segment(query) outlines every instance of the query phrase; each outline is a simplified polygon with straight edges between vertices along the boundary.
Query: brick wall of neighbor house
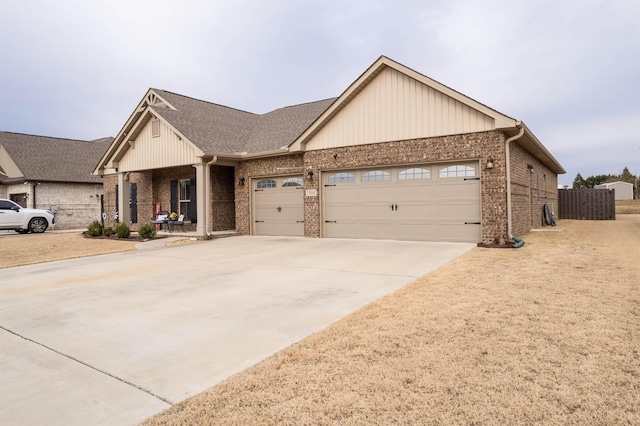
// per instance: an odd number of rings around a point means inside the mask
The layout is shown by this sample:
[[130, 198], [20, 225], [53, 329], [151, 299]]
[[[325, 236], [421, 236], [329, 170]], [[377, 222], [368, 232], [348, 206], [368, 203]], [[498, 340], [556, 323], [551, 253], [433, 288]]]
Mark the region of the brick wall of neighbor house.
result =
[[[303, 164], [302, 155], [292, 155], [288, 156], [273, 157], [253, 160], [242, 162], [236, 167], [235, 184], [235, 195], [236, 227], [237, 231], [242, 234], [250, 234], [251, 230], [250, 218], [251, 202], [250, 198], [251, 190], [251, 178], [271, 176], [297, 174], [301, 174]], [[237, 181], [244, 177], [245, 179], [245, 184], [241, 186]]]
[[211, 178], [211, 187], [210, 198], [212, 205], [211, 207], [210, 226], [211, 231], [218, 231], [235, 230], [235, 187], [234, 183], [235, 179], [234, 167], [230, 167], [213, 165], [210, 172]]
[[[557, 174], [552, 171], [518, 144], [515, 140], [510, 146], [511, 164], [512, 222], [512, 233], [517, 236], [528, 232], [533, 228], [543, 227], [543, 206], [546, 202], [557, 215], [558, 198], [557, 185]], [[532, 169], [528, 168], [528, 164], [534, 167]]]
[[104, 225], [110, 227], [114, 227], [116, 223], [114, 219], [114, 215], [116, 211], [115, 190], [116, 185], [118, 180], [116, 175], [105, 175], [103, 178], [103, 191], [104, 195], [103, 199], [104, 205], [104, 210], [106, 214], [107, 219], [104, 221]]
[[[97, 184], [67, 183], [43, 182], [35, 186], [35, 199], [36, 203], [35, 208], [44, 209], [49, 209], [53, 206], [57, 206], [55, 217], [56, 224], [54, 229], [85, 229], [93, 220], [100, 220], [101, 207], [100, 202], [100, 196], [103, 191], [103, 184]], [[32, 201], [34, 196], [34, 188], [32, 188], [30, 196]]]
[[8, 198], [7, 195], [7, 187], [4, 185], [0, 185], [0, 198]]
[[20, 184], [6, 185], [6, 195], [4, 198], [10, 199], [12, 195], [17, 194], [26, 194], [27, 200], [26, 207], [30, 208], [34, 208], [33, 204], [32, 191], [32, 184], [30, 183], [24, 184]]

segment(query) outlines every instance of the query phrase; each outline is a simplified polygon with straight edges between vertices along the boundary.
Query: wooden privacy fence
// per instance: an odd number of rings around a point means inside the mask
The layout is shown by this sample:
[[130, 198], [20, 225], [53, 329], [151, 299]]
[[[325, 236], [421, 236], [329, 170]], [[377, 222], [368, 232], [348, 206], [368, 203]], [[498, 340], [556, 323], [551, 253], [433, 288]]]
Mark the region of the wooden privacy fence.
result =
[[615, 190], [611, 189], [558, 189], [558, 215], [560, 219], [599, 220], [615, 220]]

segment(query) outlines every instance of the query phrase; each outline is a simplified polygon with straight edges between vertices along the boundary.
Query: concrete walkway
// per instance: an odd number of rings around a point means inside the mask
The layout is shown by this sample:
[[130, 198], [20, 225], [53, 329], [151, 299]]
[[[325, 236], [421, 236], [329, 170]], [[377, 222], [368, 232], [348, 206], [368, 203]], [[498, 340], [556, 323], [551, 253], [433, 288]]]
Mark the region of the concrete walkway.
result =
[[207, 388], [286, 347], [471, 249], [474, 244], [466, 244], [265, 237], [235, 237], [168, 247], [155, 242], [143, 243], [144, 250], [4, 269], [0, 283], [0, 420], [6, 425], [82, 425], [133, 424]]

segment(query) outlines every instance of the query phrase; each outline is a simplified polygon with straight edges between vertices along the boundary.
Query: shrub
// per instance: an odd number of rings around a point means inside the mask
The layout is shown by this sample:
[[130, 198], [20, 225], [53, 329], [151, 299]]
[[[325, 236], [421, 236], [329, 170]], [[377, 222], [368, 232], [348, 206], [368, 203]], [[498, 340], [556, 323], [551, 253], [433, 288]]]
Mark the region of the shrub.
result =
[[115, 232], [117, 237], [120, 238], [128, 238], [130, 235], [130, 229], [128, 225], [122, 222], [119, 222], [115, 227]]
[[154, 225], [149, 223], [150, 224], [146, 224], [139, 227], [138, 232], [139, 236], [145, 239], [151, 239], [155, 237], [156, 235], [156, 230]]
[[106, 236], [110, 236], [113, 232], [113, 228], [109, 227], [104, 227], [102, 231], [102, 235]]
[[103, 229], [102, 225], [99, 221], [95, 220], [88, 227], [87, 232], [89, 236], [94, 237], [102, 235]]

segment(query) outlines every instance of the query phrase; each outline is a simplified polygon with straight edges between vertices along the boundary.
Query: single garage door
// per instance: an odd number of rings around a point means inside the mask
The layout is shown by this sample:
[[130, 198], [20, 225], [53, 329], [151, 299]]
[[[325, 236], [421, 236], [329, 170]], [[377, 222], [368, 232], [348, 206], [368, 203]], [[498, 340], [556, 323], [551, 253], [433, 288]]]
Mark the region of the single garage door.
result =
[[304, 209], [303, 205], [304, 183], [302, 176], [289, 176], [285, 177], [272, 177], [252, 180], [253, 195], [252, 200], [253, 235], [290, 236], [304, 236]]
[[414, 165], [399, 167], [384, 167], [373, 169], [324, 172], [322, 176], [323, 204], [323, 236], [328, 237], [464, 242], [479, 242], [481, 238], [481, 222], [479, 166], [477, 162], [463, 162], [454, 164]]

